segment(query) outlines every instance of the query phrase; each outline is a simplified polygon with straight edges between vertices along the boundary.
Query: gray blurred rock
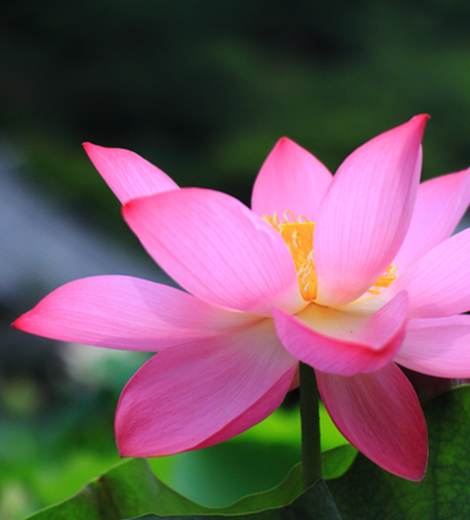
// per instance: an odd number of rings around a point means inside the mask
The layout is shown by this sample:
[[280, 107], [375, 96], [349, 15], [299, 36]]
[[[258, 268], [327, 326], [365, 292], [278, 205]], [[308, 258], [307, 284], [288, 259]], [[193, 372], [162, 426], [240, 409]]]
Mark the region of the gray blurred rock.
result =
[[35, 304], [37, 296], [41, 297], [64, 283], [83, 277], [105, 274], [123, 274], [136, 276], [164, 283], [170, 283], [169, 279], [150, 259], [146, 262], [139, 257], [130, 255], [128, 251], [96, 228], [92, 229], [54, 201], [50, 200], [26, 181], [17, 171], [8, 167], [7, 163], [0, 158], [0, 301], [3, 305], [12, 306]]
[[135, 276], [163, 283], [173, 283], [149, 257], [146, 262], [145, 255], [134, 256], [122, 246], [108, 237], [98, 227], [92, 228], [36, 188], [26, 180], [15, 163], [2, 156], [0, 147], [0, 368], [0, 380], [23, 378], [36, 381], [38, 385], [49, 397], [60, 394], [65, 376], [62, 357], [58, 353], [63, 346], [51, 340], [30, 335], [14, 329], [10, 325], [18, 316], [32, 308], [42, 297], [63, 284], [83, 277], [107, 274], [121, 274]]

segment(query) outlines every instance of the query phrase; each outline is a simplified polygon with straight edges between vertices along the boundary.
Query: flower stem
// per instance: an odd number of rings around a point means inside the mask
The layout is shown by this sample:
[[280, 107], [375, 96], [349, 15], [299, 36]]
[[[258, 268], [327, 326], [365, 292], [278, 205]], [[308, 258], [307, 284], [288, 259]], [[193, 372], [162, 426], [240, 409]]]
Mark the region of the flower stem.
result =
[[319, 398], [314, 369], [304, 363], [300, 363], [300, 402], [301, 424], [302, 448], [303, 484], [305, 490], [316, 481], [322, 477], [321, 462], [320, 432], [319, 411]]

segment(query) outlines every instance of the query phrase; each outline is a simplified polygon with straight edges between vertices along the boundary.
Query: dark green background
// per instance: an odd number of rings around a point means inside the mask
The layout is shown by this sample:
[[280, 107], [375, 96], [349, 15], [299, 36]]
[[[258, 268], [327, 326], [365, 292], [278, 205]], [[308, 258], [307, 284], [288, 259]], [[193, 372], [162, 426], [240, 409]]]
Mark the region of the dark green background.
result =
[[309, 0], [291, 2], [215, 0], [44, 0], [20, 0], [3, 5], [0, 20], [0, 129], [20, 146], [41, 182], [82, 210], [110, 214], [105, 207], [112, 199], [78, 146], [83, 141], [133, 149], [162, 168], [183, 185], [201, 185], [228, 191], [248, 201], [253, 178], [277, 139], [285, 134], [314, 153], [332, 170], [356, 147], [373, 136], [424, 111], [432, 115], [425, 142], [425, 176], [430, 177], [465, 168], [470, 164], [469, 136], [470, 94], [470, 4], [464, 1], [408, 0], [378, 2], [370, 0], [321, 2]]

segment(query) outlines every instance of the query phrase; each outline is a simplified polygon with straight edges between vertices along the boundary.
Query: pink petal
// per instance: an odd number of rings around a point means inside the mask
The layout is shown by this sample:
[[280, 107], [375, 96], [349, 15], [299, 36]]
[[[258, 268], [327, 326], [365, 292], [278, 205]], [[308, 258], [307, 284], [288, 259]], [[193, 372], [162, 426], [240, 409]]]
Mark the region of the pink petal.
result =
[[401, 246], [409, 226], [418, 187], [421, 164], [420, 144], [427, 116], [417, 116], [407, 123], [375, 137], [352, 153], [339, 168], [321, 206], [314, 235], [314, 251], [318, 285], [318, 303], [331, 306], [345, 305], [358, 298], [375, 283], [391, 263]]
[[135, 153], [124, 149], [103, 147], [88, 143], [84, 143], [85, 150], [98, 171], [122, 204], [134, 198], [151, 195], [164, 191], [178, 189], [178, 185], [162, 171]]
[[348, 377], [316, 372], [318, 385], [322, 400], [336, 426], [349, 442], [374, 462], [386, 470], [398, 476], [414, 481], [420, 481], [424, 476], [427, 463], [427, 433], [425, 419], [415, 392], [410, 382], [397, 366], [391, 363], [375, 372]]
[[296, 317], [279, 310], [273, 310], [276, 329], [281, 341], [289, 353], [301, 361], [321, 371], [349, 376], [362, 372], [370, 372], [378, 369], [391, 361], [395, 356], [402, 343], [405, 333], [408, 302], [406, 294], [403, 292], [373, 315], [366, 318], [353, 317], [336, 310], [318, 306], [313, 303]]
[[407, 266], [422, 256], [435, 246], [450, 236], [463, 216], [470, 202], [470, 169], [464, 171], [443, 176], [424, 182], [419, 186], [417, 200], [408, 232], [401, 248], [393, 263], [399, 268], [401, 274]]
[[303, 215], [312, 221], [316, 219], [320, 203], [332, 179], [332, 175], [323, 164], [307, 151], [286, 137], [280, 139], [265, 161], [254, 184], [252, 200], [252, 210], [260, 216], [277, 214], [281, 218], [286, 210], [293, 212], [295, 216]]
[[440, 243], [419, 260], [410, 265], [406, 271], [381, 295], [377, 297], [379, 301], [385, 301], [401, 291], [406, 290], [410, 299], [410, 318], [429, 318], [449, 316], [470, 310], [470, 228]]
[[445, 378], [470, 378], [470, 315], [459, 315], [442, 318], [424, 319], [417, 319], [409, 320], [405, 339], [401, 349], [396, 358], [396, 362], [415, 371], [434, 376]]
[[148, 361], [132, 378], [123, 391], [118, 406], [115, 425], [118, 445], [121, 455], [143, 457], [173, 454], [215, 444], [238, 434], [264, 419], [278, 407], [287, 393], [296, 369], [297, 361], [286, 352], [277, 338], [271, 320], [264, 320], [249, 329], [205, 340], [199, 340], [161, 352]]
[[121, 276], [99, 276], [74, 281], [59, 288], [44, 298], [34, 309], [20, 317], [13, 325], [24, 331], [58, 340], [112, 348], [148, 351], [156, 351], [186, 342], [194, 338], [213, 336], [223, 331], [246, 327], [255, 321], [256, 317], [212, 307], [188, 294], [174, 288], [131, 277]]
[[183, 287], [196, 296], [211, 304], [262, 315], [271, 315], [271, 305], [277, 305], [291, 312], [295, 312], [306, 305], [300, 295], [293, 261], [281, 236], [268, 224], [237, 200], [224, 193], [194, 188], [186, 188], [132, 201], [123, 208], [124, 218], [158, 264]]

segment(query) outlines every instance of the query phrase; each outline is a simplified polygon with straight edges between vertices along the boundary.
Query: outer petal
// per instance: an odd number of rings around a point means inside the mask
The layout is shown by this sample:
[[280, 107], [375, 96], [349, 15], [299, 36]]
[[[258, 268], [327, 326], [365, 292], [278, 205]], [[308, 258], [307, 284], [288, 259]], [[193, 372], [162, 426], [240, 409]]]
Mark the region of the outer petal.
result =
[[385, 301], [401, 291], [407, 290], [410, 300], [410, 318], [429, 318], [449, 316], [470, 310], [470, 228], [448, 239], [435, 247], [419, 260], [411, 265], [382, 295], [378, 296], [378, 302]]
[[321, 371], [348, 376], [363, 372], [370, 372], [378, 369], [391, 361], [395, 356], [402, 343], [405, 333], [408, 300], [405, 293], [400, 293], [397, 297], [372, 316], [365, 318], [356, 318], [335, 310], [312, 305], [295, 317], [279, 310], [273, 312], [277, 332], [285, 348], [298, 359]]
[[396, 362], [415, 371], [434, 376], [446, 378], [470, 378], [470, 315], [459, 315], [442, 318], [409, 320], [405, 339], [401, 350], [396, 358]]
[[447, 175], [426, 181], [419, 186], [417, 200], [408, 232], [401, 248], [393, 263], [399, 268], [399, 272], [403, 272], [406, 267], [451, 235], [464, 214], [470, 202], [470, 169], [464, 171]]
[[180, 344], [194, 338], [209, 337], [224, 331], [246, 327], [259, 318], [246, 314], [229, 311], [213, 307], [188, 294], [174, 288], [131, 277], [121, 276], [100, 276], [75, 281], [60, 287], [44, 298], [34, 309], [20, 317], [13, 325], [24, 331], [58, 340], [112, 348], [148, 351], [156, 351]]
[[318, 302], [323, 305], [338, 306], [346, 304], [361, 296], [382, 275], [397, 253], [407, 232], [413, 209], [418, 185], [421, 165], [420, 145], [427, 116], [417, 116], [407, 123], [378, 136], [359, 148], [349, 156], [339, 168], [321, 206], [314, 238], [314, 251], [318, 284]]
[[196, 296], [212, 304], [262, 315], [270, 315], [272, 304], [294, 313], [307, 305], [300, 295], [293, 261], [280, 235], [268, 224], [237, 200], [223, 193], [195, 188], [186, 188], [149, 197], [133, 200], [123, 208], [124, 218], [159, 265], [182, 286]]
[[116, 417], [116, 436], [121, 455], [142, 457], [172, 454], [218, 443], [238, 434], [264, 419], [278, 407], [287, 393], [296, 369], [297, 361], [286, 352], [277, 338], [271, 320], [264, 320], [252, 328], [207, 340], [197, 341], [159, 353], [144, 365], [126, 385], [119, 402]]
[[84, 143], [85, 150], [98, 171], [123, 205], [132, 198], [152, 195], [164, 191], [178, 189], [178, 185], [162, 171], [135, 153], [124, 149], [103, 147], [88, 143]]
[[374, 462], [391, 473], [410, 480], [419, 481], [424, 477], [427, 463], [427, 433], [425, 419], [415, 392], [411, 384], [397, 366], [391, 363], [378, 371], [368, 374], [361, 374], [348, 378], [316, 371], [318, 385], [321, 397], [333, 421], [341, 432], [353, 445]]
[[303, 215], [312, 221], [316, 219], [320, 203], [332, 179], [332, 175], [325, 166], [307, 151], [286, 137], [280, 139], [265, 161], [260, 171], [253, 188], [252, 205], [253, 211], [259, 215], [274, 215], [275, 211], [281, 218], [286, 210], [292, 211], [296, 216]]

